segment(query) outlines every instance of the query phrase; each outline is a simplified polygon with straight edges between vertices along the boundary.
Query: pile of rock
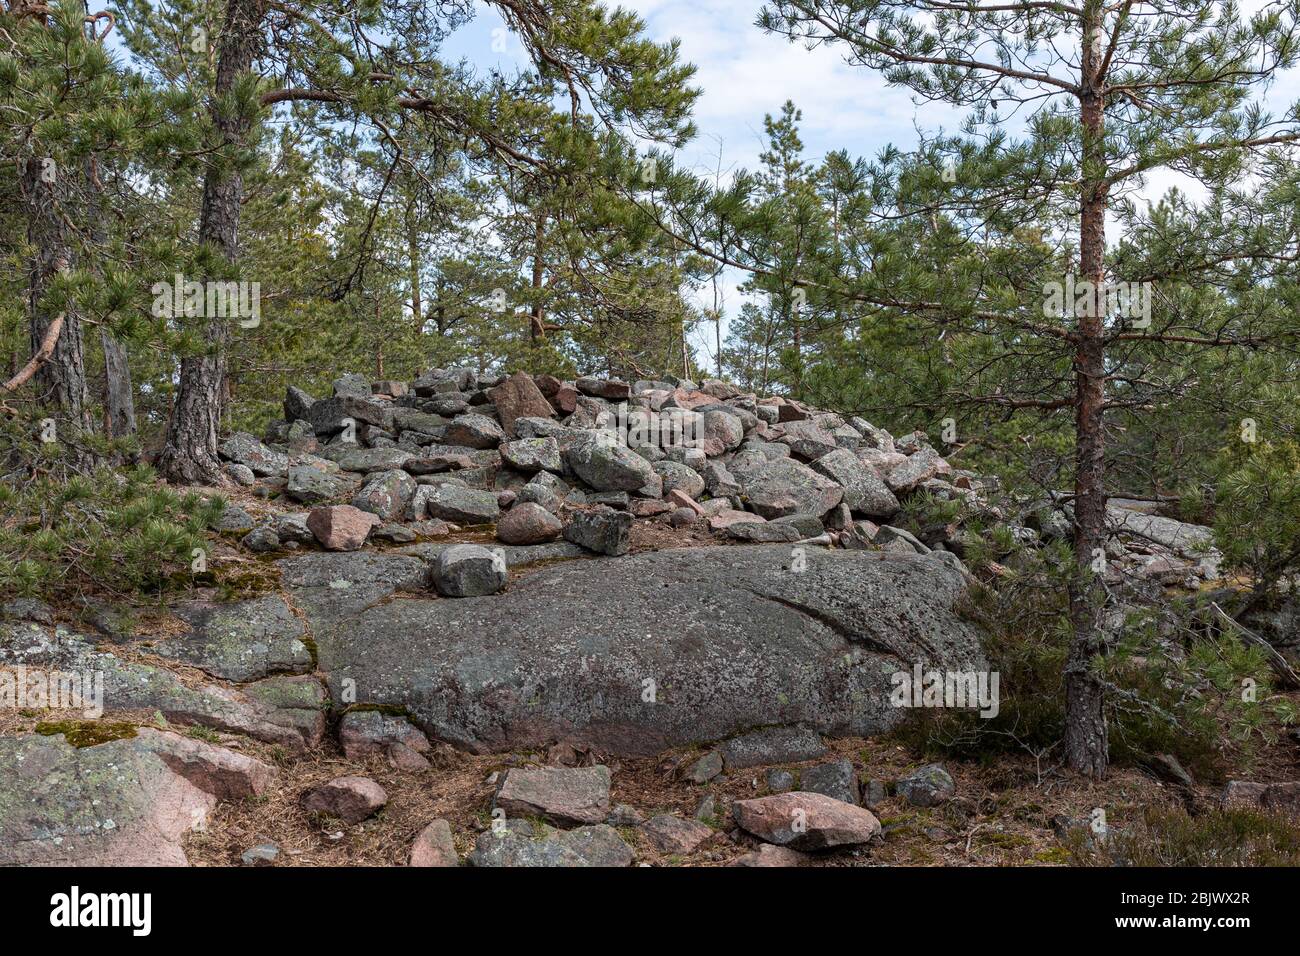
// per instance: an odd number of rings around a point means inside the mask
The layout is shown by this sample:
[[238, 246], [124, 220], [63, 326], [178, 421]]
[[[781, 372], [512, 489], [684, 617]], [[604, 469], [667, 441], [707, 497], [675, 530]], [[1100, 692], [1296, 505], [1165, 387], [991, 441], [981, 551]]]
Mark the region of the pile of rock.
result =
[[[242, 542], [253, 551], [277, 551], [317, 544], [328, 550], [357, 550], [370, 538], [406, 543], [469, 526], [493, 526], [498, 541], [520, 547], [563, 539], [589, 551], [615, 556], [628, 552], [633, 521], [650, 518], [728, 539], [756, 543], [801, 542], [925, 553], [936, 547], [960, 551], [959, 528], [952, 523], [929, 529], [920, 538], [888, 524], [914, 493], [964, 501], [974, 510], [993, 508], [980, 496], [992, 483], [950, 466], [920, 431], [898, 439], [864, 419], [821, 411], [782, 397], [758, 398], [722, 381], [624, 381], [586, 376], [570, 383], [548, 376], [481, 374], [465, 368], [431, 369], [410, 384], [345, 375], [334, 382], [332, 397], [316, 399], [291, 386], [284, 402], [284, 420], [272, 423], [263, 441], [245, 432], [230, 436], [219, 446], [232, 480], [313, 510], [280, 515], [247, 529]], [[469, 545], [441, 557], [437, 588], [447, 596], [490, 593], [505, 582], [501, 553]]]

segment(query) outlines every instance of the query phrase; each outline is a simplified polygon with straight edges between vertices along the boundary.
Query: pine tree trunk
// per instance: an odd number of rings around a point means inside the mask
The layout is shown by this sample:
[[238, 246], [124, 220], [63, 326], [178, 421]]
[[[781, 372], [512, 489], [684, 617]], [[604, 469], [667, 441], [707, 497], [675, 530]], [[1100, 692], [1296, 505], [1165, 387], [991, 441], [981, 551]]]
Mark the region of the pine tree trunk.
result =
[[1109, 762], [1103, 688], [1090, 669], [1092, 659], [1104, 649], [1103, 621], [1105, 597], [1103, 577], [1094, 571], [1094, 558], [1104, 554], [1106, 506], [1104, 482], [1104, 272], [1106, 192], [1103, 149], [1104, 107], [1096, 75], [1099, 66], [1094, 38], [1098, 27], [1094, 20], [1084, 34], [1082, 111], [1084, 168], [1080, 233], [1080, 278], [1092, 283], [1092, 303], [1078, 319], [1075, 363], [1076, 385], [1076, 431], [1075, 528], [1074, 547], [1076, 566], [1070, 589], [1071, 644], [1066, 669], [1066, 757], [1071, 769], [1094, 777], [1103, 775]]
[[411, 291], [411, 304], [414, 328], [418, 334], [423, 329], [423, 308], [420, 266], [420, 252], [418, 244], [418, 234], [415, 216], [414, 203], [407, 208], [408, 266]]
[[544, 339], [546, 334], [545, 325], [545, 314], [541, 296], [544, 278], [543, 246], [544, 242], [544, 218], [539, 218], [536, 223], [534, 240], [535, 245], [532, 269], [531, 284], [535, 298], [529, 317], [529, 337], [531, 342], [536, 343]]
[[[38, 351], [59, 311], [46, 298], [49, 287], [59, 273], [72, 267], [73, 250], [66, 217], [74, 214], [74, 170], [61, 168], [40, 158], [29, 158], [22, 166], [22, 189], [26, 203], [28, 239], [33, 251], [29, 264], [28, 291], [29, 328], [32, 353]], [[38, 400], [56, 413], [61, 427], [70, 427], [75, 431], [87, 431], [91, 428], [81, 320], [74, 307], [65, 310], [62, 331], [51, 356], [35, 373]]]
[[[110, 438], [120, 438], [133, 435], [136, 430], [133, 388], [126, 346], [113, 336], [107, 328], [101, 328], [100, 339], [104, 358], [105, 382], [103, 398], [104, 410], [104, 434]], [[97, 157], [90, 156], [85, 164], [89, 229], [92, 240], [97, 247], [105, 241], [105, 215]]]
[[105, 372], [104, 415], [105, 432], [111, 439], [133, 435], [136, 431], [136, 422], [133, 398], [133, 388], [126, 346], [105, 330], [101, 332], [101, 343], [104, 355]]
[[[223, 381], [226, 370], [226, 346], [229, 339], [228, 317], [208, 316], [205, 321], [204, 336], [207, 347], [206, 353], [182, 359], [179, 386], [158, 468], [170, 482], [218, 484], [223, 480], [216, 447], [222, 412]], [[249, 72], [260, 45], [262, 8], [260, 0], [228, 0], [219, 48], [213, 104], [213, 121], [221, 147], [239, 148], [248, 133], [250, 122], [236, 112], [228, 116], [220, 101], [233, 90], [240, 77]], [[205, 174], [198, 238], [200, 243], [214, 246], [231, 264], [238, 261], [238, 231], [243, 191], [242, 173], [213, 164]]]

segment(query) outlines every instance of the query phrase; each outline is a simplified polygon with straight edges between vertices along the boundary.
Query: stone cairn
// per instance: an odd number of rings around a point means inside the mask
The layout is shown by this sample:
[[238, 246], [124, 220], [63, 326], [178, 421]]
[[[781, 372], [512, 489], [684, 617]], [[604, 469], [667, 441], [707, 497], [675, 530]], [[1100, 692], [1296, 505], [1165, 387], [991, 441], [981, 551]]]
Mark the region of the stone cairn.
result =
[[[548, 375], [478, 373], [466, 367], [430, 369], [410, 384], [347, 374], [334, 381], [331, 397], [317, 399], [292, 386], [286, 392], [283, 420], [272, 422], [262, 440], [248, 433], [232, 434], [219, 446], [230, 478], [263, 496], [310, 509], [232, 525], [250, 551], [272, 552], [319, 546], [329, 550], [357, 550], [370, 540], [400, 543], [443, 537], [467, 528], [490, 530], [504, 546], [536, 546], [561, 539], [588, 552], [615, 556], [628, 552], [634, 520], [647, 519], [725, 540], [948, 554], [956, 564], [964, 551], [962, 521], [975, 515], [1002, 521], [996, 480], [952, 467], [919, 430], [899, 438], [860, 417], [847, 417], [781, 397], [759, 397], [718, 380], [623, 381], [592, 376], [566, 382]], [[443, 551], [434, 581], [445, 596], [494, 594], [507, 580], [502, 549], [466, 543]], [[961, 519], [936, 521], [915, 534], [891, 524], [917, 494], [962, 503]], [[1026, 518], [1012, 527], [1019, 540], [1069, 536], [1066, 512], [1047, 503], [1016, 510]], [[1186, 576], [1190, 563], [1162, 548], [1133, 556], [1167, 577], [1170, 565]]]
[[[280, 515], [248, 531], [241, 543], [259, 553], [318, 545], [328, 550], [358, 550], [371, 538], [399, 543], [444, 536], [466, 527], [491, 526], [503, 545], [536, 545], [562, 539], [591, 552], [616, 556], [628, 551], [633, 520], [655, 518], [667, 524], [747, 543], [801, 543], [925, 553], [933, 549], [960, 550], [957, 525], [927, 529], [923, 540], [888, 523], [918, 491], [977, 505], [988, 480], [952, 468], [919, 431], [899, 439], [860, 417], [847, 418], [780, 397], [759, 398], [721, 381], [623, 381], [589, 376], [568, 382], [549, 376], [483, 374], [457, 367], [429, 370], [410, 384], [346, 374], [333, 383], [333, 396], [316, 399], [291, 386], [285, 398], [283, 420], [271, 423], [263, 440], [237, 432], [219, 446], [229, 475], [237, 483], [312, 510]], [[505, 583], [501, 551], [472, 544], [445, 551], [440, 559], [439, 590], [451, 597], [491, 593]]]

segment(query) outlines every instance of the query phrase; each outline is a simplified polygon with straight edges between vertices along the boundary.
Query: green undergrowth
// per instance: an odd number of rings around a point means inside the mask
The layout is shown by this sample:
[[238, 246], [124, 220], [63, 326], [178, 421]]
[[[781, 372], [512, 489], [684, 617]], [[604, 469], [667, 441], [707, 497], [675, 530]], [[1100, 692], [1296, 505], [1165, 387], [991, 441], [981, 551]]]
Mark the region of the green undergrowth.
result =
[[92, 474], [63, 477], [40, 473], [21, 481], [0, 484], [0, 600], [18, 596], [53, 601], [72, 594], [103, 591], [124, 597], [161, 594], [195, 584], [194, 561], [201, 550], [206, 561], [208, 549], [205, 532], [220, 516], [225, 502], [192, 492], [180, 493], [161, 483], [150, 469], [143, 466], [123, 469], [104, 467]]

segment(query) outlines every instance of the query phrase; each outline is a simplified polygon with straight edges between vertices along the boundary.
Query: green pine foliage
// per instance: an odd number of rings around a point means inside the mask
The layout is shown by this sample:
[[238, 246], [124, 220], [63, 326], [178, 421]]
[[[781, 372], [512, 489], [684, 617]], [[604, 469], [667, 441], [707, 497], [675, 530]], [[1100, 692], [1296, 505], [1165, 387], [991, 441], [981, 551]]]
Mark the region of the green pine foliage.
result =
[[60, 478], [44, 475], [0, 484], [0, 601], [17, 596], [56, 599], [87, 593], [133, 596], [141, 592], [158, 593], [189, 585], [195, 553], [210, 548], [205, 533], [221, 514], [225, 504], [218, 496], [205, 499], [193, 492], [181, 494], [160, 483], [146, 466], [123, 469], [105, 468], [93, 474]]

